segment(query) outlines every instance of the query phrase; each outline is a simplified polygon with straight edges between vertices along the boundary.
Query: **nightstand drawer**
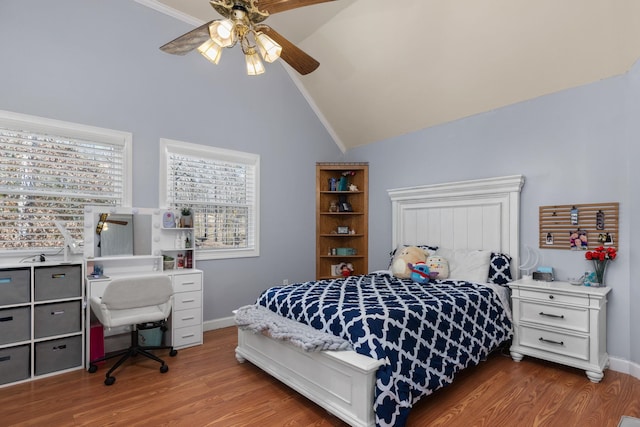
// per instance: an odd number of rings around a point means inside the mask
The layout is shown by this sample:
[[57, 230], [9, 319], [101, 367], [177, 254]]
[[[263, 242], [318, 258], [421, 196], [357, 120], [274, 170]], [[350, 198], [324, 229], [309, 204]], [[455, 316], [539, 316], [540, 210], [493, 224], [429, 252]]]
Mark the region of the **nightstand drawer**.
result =
[[585, 306], [589, 306], [589, 299], [588, 295], [572, 295], [564, 294], [542, 289], [540, 290], [520, 289], [520, 297], [545, 301], [550, 302], [564, 303], [567, 304]]
[[564, 334], [546, 330], [525, 326], [519, 326], [519, 337], [520, 345], [529, 347], [581, 360], [589, 360], [589, 336], [577, 336], [569, 334]]
[[576, 331], [589, 333], [589, 308], [571, 307], [520, 300], [520, 321], [563, 328]]

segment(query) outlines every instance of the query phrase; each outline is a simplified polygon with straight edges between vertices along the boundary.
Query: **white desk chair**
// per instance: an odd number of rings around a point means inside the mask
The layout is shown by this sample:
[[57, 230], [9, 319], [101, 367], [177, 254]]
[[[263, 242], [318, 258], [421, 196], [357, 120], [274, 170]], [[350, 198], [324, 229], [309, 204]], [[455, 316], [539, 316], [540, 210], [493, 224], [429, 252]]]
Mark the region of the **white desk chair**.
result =
[[132, 327], [130, 348], [90, 361], [89, 372], [94, 373], [98, 368], [96, 363], [116, 357], [121, 358], [108, 370], [104, 383], [111, 386], [115, 381], [115, 377], [110, 374], [131, 356], [142, 355], [161, 363], [160, 372], [164, 373], [168, 372], [168, 367], [163, 360], [148, 351], [158, 349], [170, 349], [170, 357], [176, 356], [177, 352], [172, 346], [141, 346], [138, 342], [138, 330], [136, 325], [148, 322], [166, 321], [171, 312], [173, 289], [170, 278], [162, 274], [153, 274], [149, 275], [133, 276], [113, 279], [107, 286], [101, 298], [93, 297], [90, 300], [91, 309], [103, 326], [108, 328], [131, 325]]

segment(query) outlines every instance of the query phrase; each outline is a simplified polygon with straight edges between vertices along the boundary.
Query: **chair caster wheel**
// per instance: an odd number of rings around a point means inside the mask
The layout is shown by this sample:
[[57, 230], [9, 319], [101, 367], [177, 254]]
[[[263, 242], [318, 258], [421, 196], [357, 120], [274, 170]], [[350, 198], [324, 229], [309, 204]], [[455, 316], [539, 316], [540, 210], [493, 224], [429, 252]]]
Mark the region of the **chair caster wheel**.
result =
[[178, 351], [174, 349], [172, 349], [169, 354], [170, 357], [175, 357], [177, 355]]
[[95, 373], [98, 369], [97, 365], [91, 364], [89, 366], [88, 372], [91, 373]]
[[166, 373], [169, 369], [168, 365], [162, 365], [160, 368], [160, 372], [162, 373]]
[[106, 377], [104, 383], [104, 384], [108, 386], [113, 385], [116, 379], [115, 377], [109, 376], [110, 377]]

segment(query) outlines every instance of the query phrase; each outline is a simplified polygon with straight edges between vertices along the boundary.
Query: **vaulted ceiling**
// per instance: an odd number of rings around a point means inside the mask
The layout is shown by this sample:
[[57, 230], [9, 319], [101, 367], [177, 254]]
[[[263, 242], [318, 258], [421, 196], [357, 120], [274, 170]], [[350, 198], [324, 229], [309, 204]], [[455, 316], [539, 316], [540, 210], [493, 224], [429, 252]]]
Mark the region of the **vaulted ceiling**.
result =
[[[265, 22], [320, 62], [320, 67], [311, 74], [300, 76], [282, 61], [278, 61], [288, 70], [339, 146], [344, 150], [394, 137], [566, 89], [626, 73], [640, 57], [640, 3], [636, 0], [447, 0], [336, 0], [292, 10], [271, 16]], [[195, 25], [221, 18], [206, 0], [135, 0]], [[158, 40], [159, 46], [169, 40]]]

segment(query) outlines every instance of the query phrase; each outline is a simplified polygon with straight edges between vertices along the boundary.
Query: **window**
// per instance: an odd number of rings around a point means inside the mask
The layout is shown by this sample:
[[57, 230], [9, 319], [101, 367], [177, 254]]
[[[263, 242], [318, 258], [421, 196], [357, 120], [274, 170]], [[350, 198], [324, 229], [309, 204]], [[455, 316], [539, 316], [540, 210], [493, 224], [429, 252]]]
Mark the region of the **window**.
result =
[[131, 205], [130, 159], [131, 155], [131, 134], [127, 133], [30, 116], [0, 110], [0, 252], [4, 255], [39, 252], [52, 252], [63, 247], [64, 239], [55, 224], [56, 220], [64, 222], [72, 237], [81, 240], [83, 236], [84, 206], [89, 204], [110, 206]]
[[165, 202], [166, 207], [179, 213], [181, 208], [188, 207], [192, 208], [197, 259], [214, 259], [259, 256], [259, 155], [210, 147], [165, 139], [161, 139], [161, 189], [160, 200]]

